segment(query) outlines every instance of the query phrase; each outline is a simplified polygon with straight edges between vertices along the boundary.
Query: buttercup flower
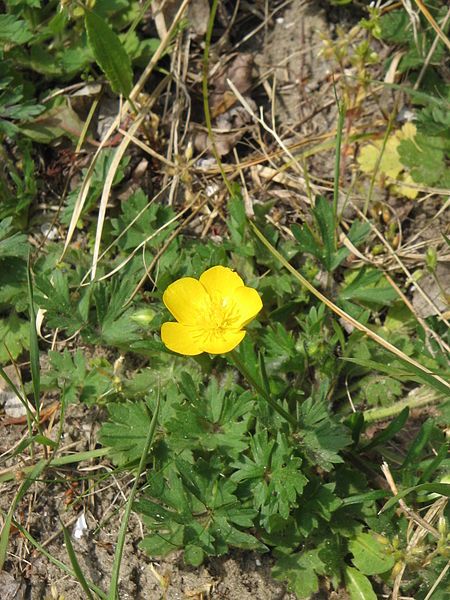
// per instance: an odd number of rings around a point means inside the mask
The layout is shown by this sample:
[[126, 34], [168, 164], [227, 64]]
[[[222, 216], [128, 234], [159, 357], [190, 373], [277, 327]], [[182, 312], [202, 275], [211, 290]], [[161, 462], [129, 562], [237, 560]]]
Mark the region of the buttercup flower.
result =
[[169, 285], [163, 295], [163, 302], [178, 322], [164, 322], [161, 329], [162, 342], [172, 351], [186, 355], [197, 355], [202, 353], [219, 354], [229, 352], [241, 342], [245, 335], [244, 327], [258, 314], [262, 307], [262, 301], [256, 290], [245, 286], [243, 281], [237, 273], [227, 267], [215, 266], [204, 272], [198, 280], [190, 277], [182, 278]]

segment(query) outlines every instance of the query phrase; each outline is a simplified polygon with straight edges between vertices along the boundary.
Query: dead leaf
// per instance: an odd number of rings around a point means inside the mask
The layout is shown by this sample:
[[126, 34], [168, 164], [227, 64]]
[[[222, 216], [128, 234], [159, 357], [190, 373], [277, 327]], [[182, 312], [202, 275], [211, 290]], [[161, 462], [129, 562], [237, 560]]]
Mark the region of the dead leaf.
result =
[[418, 315], [423, 318], [438, 314], [438, 311], [444, 312], [449, 309], [450, 291], [450, 264], [446, 263], [438, 263], [434, 277], [430, 274], [420, 279], [419, 284], [421, 288], [434, 303], [438, 310], [436, 310], [422, 295], [419, 291], [415, 290], [413, 294], [412, 304]]
[[23, 124], [20, 128], [22, 132], [36, 142], [48, 144], [61, 137], [67, 137], [76, 142], [80, 137], [84, 127], [84, 123], [70, 105], [69, 99], [67, 97], [64, 102], [44, 112], [32, 121]]
[[236, 104], [237, 98], [230, 89], [227, 80], [229, 79], [240, 93], [244, 95], [251, 89], [252, 83], [252, 74], [254, 58], [252, 54], [246, 53], [240, 53], [222, 69], [218, 73], [213, 79], [212, 84], [212, 91], [210, 95], [210, 104], [212, 117], [216, 117]]
[[[181, 5], [182, 0], [153, 0], [152, 5], [152, 10], [158, 35], [162, 39], [166, 36], [172, 22]], [[205, 36], [209, 19], [210, 9], [208, 0], [192, 0], [189, 5], [187, 13], [188, 28], [193, 33], [195, 37], [203, 37]]]
[[[242, 137], [247, 130], [250, 123], [252, 123], [252, 119], [248, 112], [243, 107], [239, 105], [218, 116], [213, 125], [214, 142], [219, 156], [224, 156], [229, 153]], [[194, 129], [193, 140], [193, 146], [197, 152], [212, 152], [212, 144], [205, 129]], [[252, 99], [247, 96], [246, 100], [253, 110], [256, 109], [256, 105]]]

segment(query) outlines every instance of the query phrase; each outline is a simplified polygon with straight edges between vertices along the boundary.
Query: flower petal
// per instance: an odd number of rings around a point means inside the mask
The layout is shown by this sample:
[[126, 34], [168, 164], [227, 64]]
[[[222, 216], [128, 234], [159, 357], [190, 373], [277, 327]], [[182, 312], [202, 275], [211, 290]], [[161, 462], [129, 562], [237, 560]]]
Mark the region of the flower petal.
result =
[[243, 327], [247, 324], [259, 313], [263, 306], [262, 301], [257, 291], [251, 287], [242, 286], [233, 292], [233, 300], [235, 303], [240, 316], [239, 327]]
[[201, 275], [199, 280], [209, 294], [213, 298], [218, 295], [222, 297], [230, 297], [236, 289], [244, 285], [244, 282], [238, 274], [229, 268], [221, 266], [216, 266], [207, 270]]
[[204, 351], [194, 334], [198, 329], [190, 326], [183, 325], [179, 323], [166, 322], [162, 324], [161, 331], [161, 338], [164, 344], [171, 350], [177, 353], [191, 356], [200, 354]]
[[211, 336], [201, 342], [202, 350], [211, 354], [219, 354], [226, 353], [232, 350], [241, 342], [244, 337], [246, 332], [242, 330], [229, 330], [222, 332], [221, 336]]
[[210, 305], [210, 299], [203, 285], [196, 279], [190, 277], [186, 277], [178, 280], [168, 286], [163, 295], [163, 301], [165, 305], [177, 321], [185, 325], [195, 325], [204, 313], [206, 308]]

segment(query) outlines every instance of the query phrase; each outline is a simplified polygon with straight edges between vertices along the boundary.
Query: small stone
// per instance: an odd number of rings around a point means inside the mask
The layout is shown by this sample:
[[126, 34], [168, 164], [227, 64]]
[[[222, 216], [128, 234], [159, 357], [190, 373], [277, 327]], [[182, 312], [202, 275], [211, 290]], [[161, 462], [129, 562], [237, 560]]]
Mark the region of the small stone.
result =
[[84, 512], [82, 513], [81, 513], [76, 522], [74, 528], [72, 532], [72, 537], [77, 540], [80, 540], [83, 536], [88, 527], [85, 516]]
[[43, 223], [41, 226], [41, 231], [44, 236], [49, 240], [52, 241], [58, 238], [59, 236], [57, 227], [51, 225], [51, 223]]
[[[6, 380], [2, 377], [0, 377], [0, 407], [12, 396], [16, 397], [15, 394]], [[14, 365], [8, 365], [3, 368], [5, 373], [15, 386], [18, 387], [20, 384]]]
[[[11, 392], [6, 392], [6, 399], [4, 409], [6, 415], [12, 418], [19, 418], [26, 415], [26, 410], [24, 405], [19, 398], [13, 391], [9, 391]], [[5, 395], [5, 392], [2, 393]]]

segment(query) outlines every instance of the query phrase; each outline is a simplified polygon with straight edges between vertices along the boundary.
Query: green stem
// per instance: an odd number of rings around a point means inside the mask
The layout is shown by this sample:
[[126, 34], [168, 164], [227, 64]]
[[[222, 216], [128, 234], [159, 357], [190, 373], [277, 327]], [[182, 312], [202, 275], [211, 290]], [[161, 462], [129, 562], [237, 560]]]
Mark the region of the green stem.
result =
[[[105, 447], [97, 449], [76, 453], [55, 458], [51, 458], [48, 467], [58, 467], [70, 464], [102, 457], [109, 453], [112, 450], [108, 447]], [[17, 470], [26, 475], [32, 472], [36, 465], [26, 467], [13, 469], [0, 475], [0, 483], [7, 481], [14, 480], [16, 477]], [[42, 460], [35, 464], [46, 463], [47, 459], [40, 459]]]
[[342, 136], [346, 111], [345, 110], [345, 105], [340, 103], [335, 90], [336, 99], [338, 110], [338, 121], [336, 135], [335, 161], [334, 178], [333, 201], [334, 225], [335, 225], [334, 234], [334, 246], [336, 251], [337, 243], [337, 232], [338, 210], [339, 190], [340, 176], [341, 154]]
[[233, 363], [247, 381], [270, 406], [276, 412], [296, 430], [298, 429], [298, 423], [296, 419], [286, 411], [275, 401], [261, 384], [254, 378], [241, 360], [238, 354], [234, 349], [229, 354]]
[[443, 400], [444, 397], [440, 394], [432, 390], [423, 389], [421, 394], [419, 391], [414, 398], [401, 401], [390, 406], [371, 409], [364, 411], [364, 418], [366, 423], [378, 421], [390, 418], [400, 413], [405, 407], [409, 407], [411, 409], [417, 408]]

